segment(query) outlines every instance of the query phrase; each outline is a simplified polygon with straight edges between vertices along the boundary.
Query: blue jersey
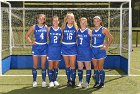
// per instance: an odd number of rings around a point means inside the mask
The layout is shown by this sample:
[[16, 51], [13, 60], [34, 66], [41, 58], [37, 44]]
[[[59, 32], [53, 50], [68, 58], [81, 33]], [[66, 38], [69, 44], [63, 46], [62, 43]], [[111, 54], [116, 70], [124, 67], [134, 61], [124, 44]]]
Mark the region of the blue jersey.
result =
[[39, 27], [36, 23], [34, 33], [35, 38], [35, 42], [42, 43], [46, 43], [47, 41], [47, 29], [45, 25], [44, 25], [41, 27]]
[[67, 24], [63, 32], [63, 40], [62, 41], [66, 43], [71, 43], [76, 42], [76, 30], [74, 26], [70, 27], [68, 27]]
[[61, 42], [60, 44], [62, 33], [61, 28], [59, 28], [56, 30], [52, 27], [50, 27], [49, 36], [49, 44], [54, 44], [52, 45], [60, 46]]
[[86, 28], [82, 33], [80, 28], [78, 31], [78, 47], [90, 47], [90, 40], [91, 38], [89, 34], [88, 33], [88, 28]]
[[97, 31], [94, 29], [93, 28], [92, 35], [92, 46], [100, 46], [104, 44], [105, 35], [102, 33], [103, 27], [100, 27], [98, 31]]

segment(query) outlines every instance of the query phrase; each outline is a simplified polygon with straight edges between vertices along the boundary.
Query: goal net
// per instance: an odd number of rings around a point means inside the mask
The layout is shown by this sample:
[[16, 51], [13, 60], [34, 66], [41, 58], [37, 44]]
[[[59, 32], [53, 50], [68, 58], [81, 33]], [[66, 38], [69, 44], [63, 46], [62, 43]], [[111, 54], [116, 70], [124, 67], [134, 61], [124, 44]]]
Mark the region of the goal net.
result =
[[[93, 28], [93, 17], [97, 15], [101, 16], [103, 22], [103, 26], [108, 28], [108, 29], [111, 33], [113, 35], [114, 39], [112, 44], [107, 51], [107, 53], [109, 57], [106, 62], [114, 62], [114, 59], [116, 59], [121, 56], [122, 60], [119, 58], [120, 60], [115, 63], [110, 65], [107, 63], [105, 63], [105, 68], [110, 69], [110, 67], [116, 69], [122, 69], [124, 66], [124, 72], [120, 73], [116, 72], [109, 73], [109, 75], [115, 75], [119, 74], [123, 75], [124, 73], [128, 74], [128, 68], [129, 62], [128, 64], [129, 54], [129, 31], [130, 33], [129, 22], [130, 19], [129, 14], [130, 11], [129, 6], [129, 2], [111, 2], [110, 0], [110, 2], [106, 2], [107, 4], [108, 5], [104, 6], [99, 2], [95, 2], [91, 3], [94, 4], [89, 6], [88, 5], [84, 8], [78, 4], [77, 7], [73, 7], [72, 4], [69, 8], [65, 5], [64, 4], [64, 8], [59, 7], [55, 8], [51, 7], [43, 8], [32, 6], [34, 7], [22, 8], [12, 7], [11, 10], [11, 21], [12, 31], [10, 35], [9, 16], [9, 7], [3, 5], [1, 9], [2, 11], [1, 17], [2, 21], [2, 58], [12, 55], [13, 56], [20, 56], [31, 57], [31, 45], [26, 41], [25, 40], [25, 34], [28, 30], [30, 26], [36, 24], [36, 16], [39, 14], [45, 14], [47, 18], [47, 23], [45, 23], [49, 26], [51, 26], [51, 19], [54, 15], [58, 15], [60, 20], [60, 24], [59, 24], [61, 27], [64, 17], [67, 12], [72, 12], [74, 13], [77, 24], [79, 25], [79, 18], [82, 17], [86, 17], [88, 20], [88, 26], [89, 28]], [[17, 68], [15, 64], [10, 64], [13, 68]], [[20, 67], [18, 68], [30, 68], [31, 66], [26, 67], [23, 63], [24, 67]], [[121, 64], [120, 61], [125, 62], [123, 67]], [[117, 3], [117, 6], [113, 6], [116, 4], [114, 3]], [[14, 60], [11, 63], [15, 63]], [[10, 47], [11, 49], [11, 54], [10, 53]], [[33, 34], [32, 37], [33, 39]]]
[[[75, 16], [76, 20], [76, 21], [79, 25], [79, 18], [82, 17], [86, 17], [88, 20], [88, 24], [91, 29], [93, 26], [93, 20], [92, 20], [95, 15], [99, 15], [102, 17], [104, 26], [108, 28], [109, 28], [109, 30], [114, 37], [114, 39], [113, 43], [110, 48], [109, 53], [110, 54], [120, 54], [120, 48], [117, 47], [120, 47], [120, 13], [120, 9], [113, 8], [115, 9], [104, 8], [100, 9], [96, 8], [61, 8], [57, 9], [59, 8], [54, 9], [56, 8], [43, 8], [45, 9], [39, 8], [28, 8], [24, 10], [22, 8], [18, 9], [16, 8], [12, 8], [12, 26], [13, 40], [12, 38], [13, 54], [15, 55], [19, 55], [23, 54], [23, 55], [27, 54], [31, 55], [30, 47], [31, 47], [25, 40], [25, 33], [28, 31], [29, 27], [36, 23], [36, 16], [41, 13], [45, 14], [47, 17], [47, 25], [50, 26], [51, 24], [51, 17], [55, 15], [58, 15], [60, 18], [60, 27], [63, 20], [63, 19], [67, 12], [73, 12]], [[128, 40], [126, 37], [124, 41], [123, 40], [123, 44], [124, 44], [129, 41], [125, 41]], [[128, 17], [127, 13], [125, 11], [124, 17], [125, 15]], [[22, 14], [24, 14], [23, 11], [25, 11], [25, 15]], [[122, 33], [126, 34], [125, 32]], [[126, 48], [127, 44], [125, 47]], [[124, 19], [125, 21], [125, 18]]]

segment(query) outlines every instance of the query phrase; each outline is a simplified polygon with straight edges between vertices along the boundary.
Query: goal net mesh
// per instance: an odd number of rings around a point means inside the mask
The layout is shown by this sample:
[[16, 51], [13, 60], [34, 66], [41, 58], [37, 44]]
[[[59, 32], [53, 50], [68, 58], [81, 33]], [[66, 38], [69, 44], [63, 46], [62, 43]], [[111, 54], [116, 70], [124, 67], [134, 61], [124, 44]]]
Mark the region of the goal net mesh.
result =
[[[31, 53], [31, 47], [25, 40], [25, 33], [28, 31], [29, 27], [35, 24], [36, 24], [36, 16], [39, 14], [45, 14], [47, 17], [47, 23], [46, 23], [49, 27], [51, 24], [51, 19], [54, 15], [58, 15], [60, 19], [60, 27], [63, 20], [63, 19], [67, 12], [72, 12], [74, 13], [77, 24], [79, 25], [79, 18], [82, 17], [86, 17], [88, 20], [88, 26], [89, 28], [93, 28], [93, 17], [97, 15], [101, 16], [103, 22], [103, 26], [108, 28], [114, 38], [114, 40], [108, 51], [108, 54], [113, 54], [111, 55], [118, 54], [119, 56], [120, 52], [120, 9], [112, 9], [106, 8], [102, 9], [94, 8], [61, 8], [57, 9], [53, 8], [51, 9], [47, 8], [45, 9], [33, 8], [21, 9], [23, 8], [17, 9], [18, 8], [13, 8], [12, 11], [12, 26], [13, 40], [12, 38], [13, 54], [16, 55], [30, 55]], [[126, 32], [125, 33], [125, 29], [122, 34], [123, 36], [123, 40], [122, 44], [125, 49], [128, 45], [128, 37], [125, 36]], [[123, 20], [127, 20], [128, 17], [127, 12], [124, 12]], [[124, 21], [124, 26], [125, 24], [127, 25], [128, 23]]]
[[10, 34], [10, 30], [9, 19], [9, 6], [7, 4], [3, 3], [1, 3], [1, 29], [2, 33], [1, 31], [2, 35], [1, 37], [2, 41], [2, 58], [4, 58], [10, 55], [10, 36], [9, 38]]
[[[102, 7], [98, 8], [96, 7], [84, 8], [80, 6], [79, 6], [75, 8], [67, 8], [66, 4], [64, 8], [60, 7], [61, 8], [40, 8], [36, 7], [30, 8], [19, 8], [15, 7], [11, 8], [11, 16], [12, 32], [10, 36], [10, 29], [9, 20], [10, 22], [9, 15], [9, 7], [6, 5], [2, 5], [2, 11], [1, 15], [2, 21], [2, 58], [4, 58], [11, 55], [31, 55], [31, 47], [32, 47], [25, 39], [25, 35], [31, 26], [37, 23], [37, 15], [40, 14], [45, 14], [47, 19], [47, 23], [45, 23], [49, 26], [51, 26], [51, 20], [54, 15], [55, 15], [59, 16], [60, 22], [59, 26], [61, 27], [64, 18], [67, 13], [67, 12], [71, 12], [75, 15], [75, 19], [79, 27], [79, 18], [84, 17], [86, 17], [88, 20], [88, 27], [91, 29], [93, 29], [94, 25], [93, 24], [93, 17], [97, 15], [98, 15], [102, 18], [103, 24], [104, 27], [108, 28], [108, 29], [113, 36], [114, 37], [113, 42], [107, 51], [107, 54], [110, 55], [120, 55], [125, 58], [128, 59], [128, 45], [129, 25], [128, 20], [129, 22], [129, 13], [128, 6], [123, 8], [122, 9], [122, 24], [121, 24], [120, 20], [121, 16], [121, 10], [120, 5], [122, 4], [118, 3], [120, 4], [119, 6], [114, 8], [110, 7]], [[12, 52], [10, 55], [10, 47], [12, 47]], [[33, 39], [33, 33], [31, 36], [31, 39]], [[107, 42], [108, 38], [104, 41]], [[121, 29], [121, 25], [122, 25], [122, 31]], [[10, 37], [12, 37], [11, 39], [10, 41]], [[10, 46], [10, 42], [11, 40], [11, 44]]]

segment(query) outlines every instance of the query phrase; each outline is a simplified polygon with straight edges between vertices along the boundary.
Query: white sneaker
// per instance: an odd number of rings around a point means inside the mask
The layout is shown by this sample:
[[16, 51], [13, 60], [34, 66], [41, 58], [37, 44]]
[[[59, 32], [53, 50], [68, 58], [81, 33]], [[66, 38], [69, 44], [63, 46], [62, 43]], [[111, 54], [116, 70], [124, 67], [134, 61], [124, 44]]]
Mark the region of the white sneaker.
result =
[[49, 85], [49, 87], [54, 87], [54, 83], [52, 82], [50, 82]]
[[46, 87], [46, 82], [44, 80], [42, 83], [42, 87]]
[[77, 85], [77, 87], [81, 87], [83, 82], [79, 82]]
[[33, 87], [37, 87], [37, 81], [34, 81], [33, 83]]
[[89, 87], [89, 83], [86, 82], [86, 83], [82, 85], [82, 88], [88, 88]]
[[59, 85], [58, 81], [54, 81], [54, 85], [56, 86], [60, 86]]

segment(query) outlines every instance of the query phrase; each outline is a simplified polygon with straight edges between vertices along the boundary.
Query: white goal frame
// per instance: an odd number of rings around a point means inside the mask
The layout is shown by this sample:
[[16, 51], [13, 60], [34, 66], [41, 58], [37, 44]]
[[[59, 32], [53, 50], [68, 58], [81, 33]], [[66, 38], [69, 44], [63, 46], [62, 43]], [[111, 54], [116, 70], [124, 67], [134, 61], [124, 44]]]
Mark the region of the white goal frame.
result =
[[[123, 4], [124, 6], [127, 2], [129, 5], [129, 30], [128, 43], [128, 76], [136, 76], [140, 76], [140, 75], [131, 75], [130, 72], [130, 59], [132, 48], [132, 13], [131, 4], [131, 0], [122, 0], [124, 1], [120, 0], [49, 0], [45, 1], [47, 0], [42, 0], [43, 3], [44, 1], [47, 2], [122, 2], [121, 6], [120, 7], [120, 32], [122, 32], [122, 27], [123, 29], [122, 24], [122, 10]], [[6, 76], [6, 75], [3, 75], [2, 74], [2, 36], [1, 38], [2, 34], [2, 25], [1, 27], [2, 23], [2, 15], [0, 14], [0, 23], [1, 21], [0, 28], [0, 76]], [[9, 26], [10, 33], [10, 37], [9, 35], [10, 39], [10, 44], [9, 42], [10, 48], [9, 46], [10, 51], [10, 55], [12, 55], [12, 34], [11, 19], [11, 4], [8, 2], [2, 2], [4, 3], [8, 5], [9, 5], [9, 24], [10, 28]], [[127, 76], [127, 75], [106, 75], [109, 76]], [[32, 76], [30, 75], [12, 75], [15, 76]], [[120, 44], [121, 44], [122, 37], [120, 33]], [[1, 14], [1, 1], [0, 3], [0, 12]], [[120, 49], [121, 47], [122, 49], [122, 45], [120, 45]], [[13, 0], [9, 0], [7, 1], [11, 1]], [[37, 1], [39, 0], [35, 0], [33, 1]], [[7, 75], [7, 76], [9, 76], [11, 75]], [[21, 1], [22, 1], [22, 0], [18, 0]], [[121, 54], [121, 49], [120, 52]], [[24, 0], [25, 1], [27, 0]]]

